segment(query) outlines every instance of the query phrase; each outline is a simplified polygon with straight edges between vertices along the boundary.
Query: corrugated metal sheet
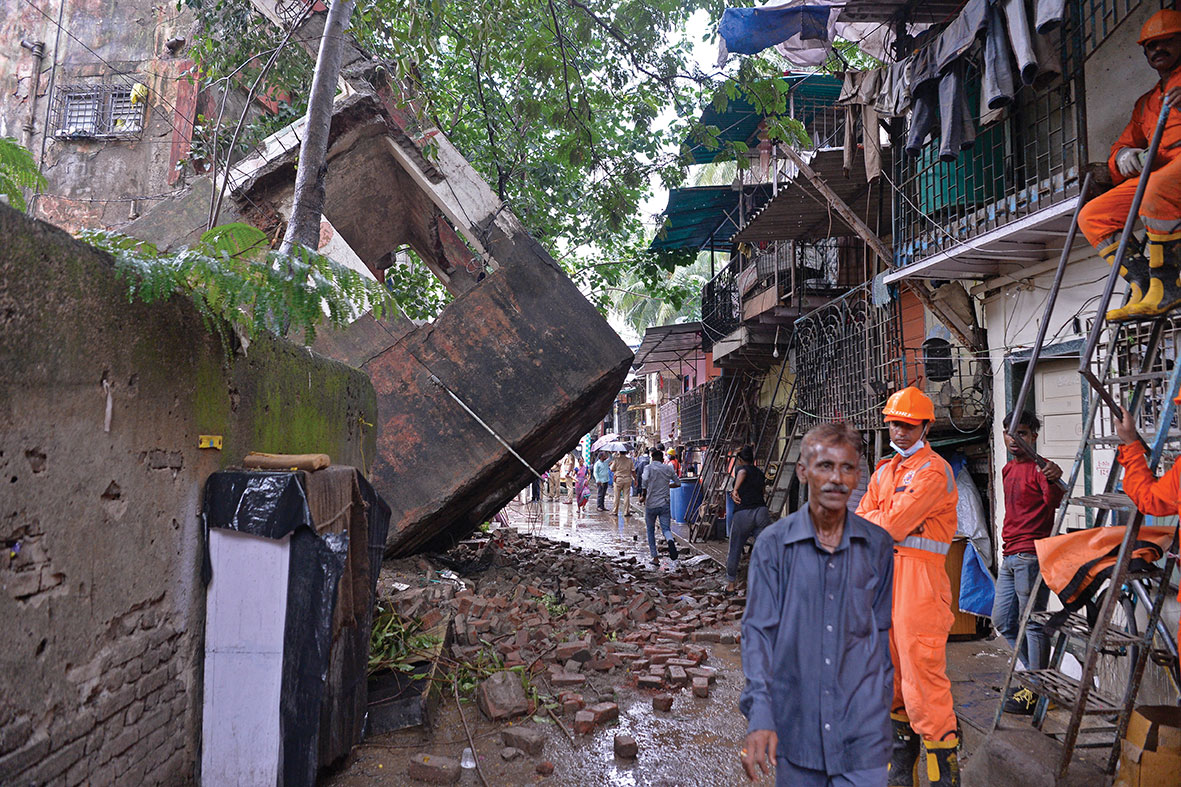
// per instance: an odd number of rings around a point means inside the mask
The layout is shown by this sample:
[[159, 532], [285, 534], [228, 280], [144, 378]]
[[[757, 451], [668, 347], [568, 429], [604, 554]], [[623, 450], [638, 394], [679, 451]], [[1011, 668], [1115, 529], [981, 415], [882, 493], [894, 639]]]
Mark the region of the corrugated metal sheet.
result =
[[[739, 203], [740, 192], [728, 185], [687, 187], [670, 190], [668, 203], [664, 213], [664, 224], [648, 248], [652, 251], [665, 251], [681, 249], [700, 250], [707, 249], [726, 250], [730, 248], [729, 238], [738, 228], [742, 219]], [[756, 211], [765, 204], [770, 196], [770, 188], [766, 184], [746, 187], [749, 211]]]
[[[834, 236], [849, 236], [857, 234], [829, 205], [827, 199], [800, 173], [786, 186], [781, 186], [778, 194], [752, 215], [747, 222], [732, 238], [731, 242], [748, 242], [786, 240], [806, 240]], [[834, 149], [817, 152], [808, 164], [844, 202], [872, 229], [878, 225], [878, 207], [884, 187], [884, 180], [871, 184], [866, 182], [863, 151], [858, 150], [847, 178], [843, 169], [843, 149]], [[889, 234], [889, 205], [884, 207], [879, 234]], [[883, 166], [888, 170], [890, 163], [890, 148], [883, 149]]]

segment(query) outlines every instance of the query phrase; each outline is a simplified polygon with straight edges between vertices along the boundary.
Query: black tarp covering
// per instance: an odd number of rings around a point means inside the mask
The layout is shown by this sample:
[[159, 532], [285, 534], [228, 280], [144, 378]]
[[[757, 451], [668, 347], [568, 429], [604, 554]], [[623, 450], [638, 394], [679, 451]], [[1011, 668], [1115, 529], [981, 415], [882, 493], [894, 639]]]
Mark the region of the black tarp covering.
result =
[[[309, 502], [309, 474], [301, 471], [263, 471], [229, 470], [212, 474], [206, 483], [203, 514], [207, 528], [223, 528], [270, 539], [291, 538], [288, 578], [280, 717], [280, 787], [313, 786], [324, 756], [337, 758], [359, 740], [366, 697], [356, 697], [358, 685], [363, 693], [376, 580], [391, 510], [358, 471], [338, 465], [324, 469], [310, 484], [323, 497], [326, 479], [338, 498], [342, 493], [351, 503], [334, 515], [323, 512], [324, 500]], [[351, 583], [364, 582], [363, 598], [349, 597], [350, 620], [336, 623], [338, 596], [353, 589], [341, 587], [346, 575]], [[350, 538], [358, 540], [361, 553], [350, 552]], [[335, 745], [321, 745], [321, 730]], [[206, 546], [206, 583], [211, 576]]]

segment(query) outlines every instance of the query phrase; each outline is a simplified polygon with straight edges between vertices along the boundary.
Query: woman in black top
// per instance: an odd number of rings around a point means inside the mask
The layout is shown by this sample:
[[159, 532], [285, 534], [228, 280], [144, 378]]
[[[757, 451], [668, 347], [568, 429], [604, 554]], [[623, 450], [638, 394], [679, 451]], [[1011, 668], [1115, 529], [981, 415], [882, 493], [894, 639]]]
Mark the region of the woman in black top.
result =
[[731, 496], [735, 504], [729, 539], [729, 551], [727, 563], [727, 581], [726, 590], [731, 592], [736, 589], [739, 563], [743, 548], [749, 538], [758, 536], [771, 522], [764, 496], [765, 474], [755, 466], [752, 446], [746, 445], [739, 451], [737, 458], [739, 463], [735, 475]]

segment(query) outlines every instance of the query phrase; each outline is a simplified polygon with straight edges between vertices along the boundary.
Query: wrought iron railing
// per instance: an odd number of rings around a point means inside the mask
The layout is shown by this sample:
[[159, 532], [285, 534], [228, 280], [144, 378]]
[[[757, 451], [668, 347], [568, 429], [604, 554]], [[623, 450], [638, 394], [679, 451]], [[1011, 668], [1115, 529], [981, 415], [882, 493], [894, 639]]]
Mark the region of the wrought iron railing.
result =
[[706, 284], [702, 291], [701, 311], [705, 345], [707, 350], [716, 342], [736, 330], [741, 322], [742, 310], [741, 298], [736, 279], [743, 258], [736, 254], [729, 263]]
[[846, 120], [846, 112], [844, 106], [834, 106], [833, 100], [792, 94], [789, 98], [789, 114], [804, 125], [812, 144], [804, 149], [822, 149], [843, 146]]
[[890, 392], [898, 388], [905, 378], [905, 359], [902, 345], [899, 303], [895, 298], [877, 306], [873, 302], [868, 282], [801, 318], [796, 324], [797, 409], [804, 432], [821, 421], [846, 421], [860, 430], [880, 426], [880, 407]]

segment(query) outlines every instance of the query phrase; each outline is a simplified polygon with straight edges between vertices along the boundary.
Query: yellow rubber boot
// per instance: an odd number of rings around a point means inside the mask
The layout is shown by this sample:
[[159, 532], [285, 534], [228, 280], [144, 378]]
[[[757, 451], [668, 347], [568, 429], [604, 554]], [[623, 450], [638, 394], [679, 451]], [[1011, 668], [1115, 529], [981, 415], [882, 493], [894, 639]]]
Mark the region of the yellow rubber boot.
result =
[[1181, 269], [1181, 232], [1163, 235], [1149, 231], [1147, 245], [1149, 273], [1148, 285], [1140, 299], [1134, 303], [1130, 303], [1123, 309], [1132, 318], [1151, 318], [1163, 316], [1181, 304], [1181, 284], [1178, 280]]
[[[1124, 264], [1120, 267], [1120, 274], [1129, 284], [1129, 297], [1124, 306], [1106, 312], [1106, 319], [1110, 322], [1120, 322], [1137, 318], [1138, 314], [1133, 308], [1142, 302], [1150, 285], [1150, 267], [1134, 237], [1125, 256]], [[1118, 242], [1109, 245], [1099, 251], [1100, 256], [1110, 265], [1114, 264]]]
[[894, 735], [891, 761], [889, 765], [887, 784], [891, 787], [913, 787], [918, 784], [918, 762], [920, 751], [920, 739], [910, 726], [908, 716], [902, 713], [890, 713]]
[[944, 741], [923, 741], [926, 751], [927, 774], [931, 787], [959, 787], [960, 781], [958, 758], [959, 738], [953, 735]]

